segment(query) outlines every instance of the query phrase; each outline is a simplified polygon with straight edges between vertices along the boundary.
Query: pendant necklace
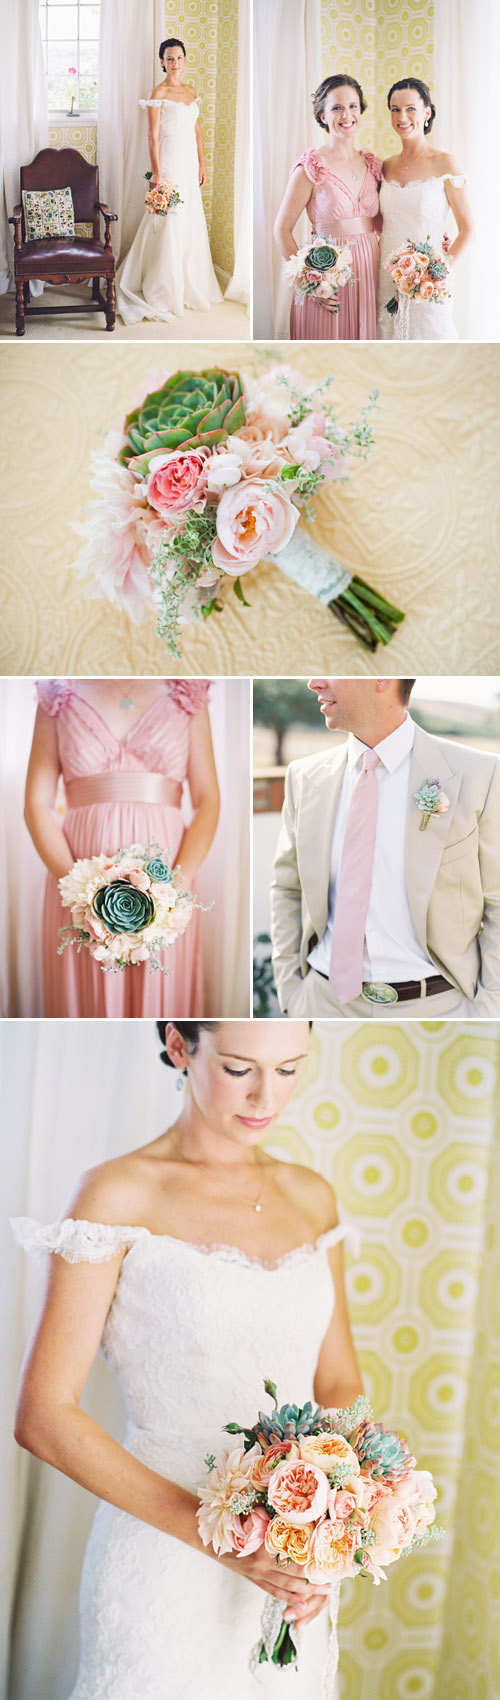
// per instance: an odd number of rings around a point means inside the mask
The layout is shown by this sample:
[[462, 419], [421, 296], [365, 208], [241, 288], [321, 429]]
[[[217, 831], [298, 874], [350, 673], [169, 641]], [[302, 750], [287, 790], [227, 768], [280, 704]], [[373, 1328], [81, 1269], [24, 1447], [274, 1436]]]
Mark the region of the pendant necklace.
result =
[[[246, 1204], [254, 1213], [258, 1214], [262, 1213], [263, 1207], [261, 1200], [263, 1196], [266, 1179], [266, 1169], [264, 1166], [263, 1171], [262, 1181], [258, 1195], [255, 1201], [245, 1198], [220, 1179], [215, 1182], [232, 1196], [238, 1198], [239, 1202]], [[206, 1164], [201, 1163], [197, 1166], [207, 1169], [209, 1173], [211, 1172]]]
[[133, 707], [133, 699], [129, 695], [125, 694], [122, 698], [120, 704], [120, 708], [127, 711]]

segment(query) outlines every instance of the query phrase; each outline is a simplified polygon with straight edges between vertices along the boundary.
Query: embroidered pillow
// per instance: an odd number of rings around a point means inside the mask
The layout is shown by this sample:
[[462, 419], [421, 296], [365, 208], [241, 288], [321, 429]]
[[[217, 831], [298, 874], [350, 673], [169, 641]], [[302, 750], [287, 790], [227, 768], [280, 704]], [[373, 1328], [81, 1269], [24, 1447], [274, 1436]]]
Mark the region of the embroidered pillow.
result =
[[74, 238], [75, 232], [73, 200], [70, 187], [44, 191], [22, 190], [26, 237], [26, 241], [35, 241], [53, 237]]

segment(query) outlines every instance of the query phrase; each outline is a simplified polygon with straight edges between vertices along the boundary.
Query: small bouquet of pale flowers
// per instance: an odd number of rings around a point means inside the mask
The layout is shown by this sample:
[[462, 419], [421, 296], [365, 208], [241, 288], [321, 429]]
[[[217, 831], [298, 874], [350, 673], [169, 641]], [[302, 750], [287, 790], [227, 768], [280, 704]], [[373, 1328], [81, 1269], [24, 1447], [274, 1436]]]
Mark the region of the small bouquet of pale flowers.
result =
[[[369, 1401], [362, 1395], [348, 1408], [335, 1410], [288, 1404], [278, 1408], [275, 1384], [268, 1380], [263, 1384], [276, 1405], [271, 1417], [261, 1411], [253, 1428], [242, 1427], [234, 1421], [224, 1426], [235, 1442], [217, 1459], [211, 1454], [205, 1460], [210, 1478], [200, 1491], [199, 1530], [204, 1545], [212, 1544], [216, 1554], [233, 1553], [242, 1558], [264, 1545], [280, 1567], [293, 1563], [301, 1566], [306, 1581], [331, 1585], [331, 1614], [335, 1626], [340, 1581], [346, 1577], [371, 1576], [376, 1585], [386, 1578], [386, 1567], [411, 1550], [441, 1536], [443, 1531], [434, 1527], [436, 1489], [429, 1471], [419, 1470], [404, 1438], [374, 1422]], [[298, 1643], [295, 1628], [284, 1620], [279, 1602], [269, 1596], [262, 1618], [262, 1638], [251, 1654], [251, 1669], [266, 1661], [282, 1666], [296, 1663]], [[338, 1657], [336, 1631], [333, 1627], [328, 1660], [328, 1675], [333, 1683]]]
[[398, 315], [403, 337], [407, 331], [408, 305], [410, 299], [421, 303], [441, 303], [450, 298], [451, 290], [447, 287], [451, 266], [445, 255], [434, 250], [429, 238], [421, 242], [408, 241], [392, 252], [384, 262], [384, 268], [392, 277], [398, 291], [386, 305], [386, 311], [392, 315]]
[[339, 289], [352, 281], [352, 255], [348, 247], [338, 247], [331, 238], [316, 238], [311, 245], [301, 248], [285, 262], [283, 270], [285, 281], [300, 294], [312, 297], [335, 313], [340, 310]]
[[161, 960], [161, 953], [173, 946], [177, 937], [185, 931], [196, 908], [203, 908], [189, 891], [181, 890], [174, 877], [180, 869], [172, 867], [170, 853], [154, 844], [118, 849], [112, 857], [102, 854], [86, 859], [77, 859], [70, 872], [59, 880], [59, 889], [63, 907], [71, 909], [71, 925], [58, 930], [61, 940], [58, 953], [62, 953], [68, 944], [76, 945], [78, 951], [85, 947], [104, 970], [117, 970], [147, 962], [151, 972], [159, 968], [165, 973], [169, 972]]
[[307, 521], [314, 518], [313, 499], [326, 483], [346, 478], [351, 457], [367, 457], [373, 442], [371, 415], [379, 393], [374, 390], [357, 421], [342, 427], [328, 398], [332, 377], [308, 385], [292, 367], [274, 365], [257, 378], [218, 368], [150, 374], [122, 425], [107, 437], [103, 450], [94, 456], [94, 485], [99, 499], [90, 503], [87, 522], [73, 526], [86, 540], [75, 570], [93, 579], [93, 594], [104, 595], [139, 622], [150, 608], [156, 608], [158, 636], [163, 637], [171, 654], [179, 658], [179, 626], [189, 619], [206, 619], [223, 608], [219, 595], [222, 583], [229, 580], [241, 605], [249, 606], [240, 581], [266, 557], [332, 611], [370, 650], [389, 642], [404, 615], [362, 579], [318, 546], [297, 523], [302, 510]]
[[[149, 188], [145, 198], [145, 206], [152, 215], [165, 216], [176, 209], [182, 203], [182, 199], [177, 188], [166, 180], [155, 186]], [[146, 180], [150, 181], [152, 177], [152, 172], [148, 170], [145, 174]]]

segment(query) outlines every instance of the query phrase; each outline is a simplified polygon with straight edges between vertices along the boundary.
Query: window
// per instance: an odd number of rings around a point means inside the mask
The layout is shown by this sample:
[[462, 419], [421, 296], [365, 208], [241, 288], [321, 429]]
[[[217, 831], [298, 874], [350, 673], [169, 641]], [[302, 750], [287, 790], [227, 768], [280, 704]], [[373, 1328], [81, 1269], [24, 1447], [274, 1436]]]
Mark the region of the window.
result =
[[58, 0], [40, 0], [39, 12], [47, 78], [49, 112], [84, 112], [95, 110], [97, 106], [98, 46], [99, 28], [99, 0], [71, 0], [71, 4]]

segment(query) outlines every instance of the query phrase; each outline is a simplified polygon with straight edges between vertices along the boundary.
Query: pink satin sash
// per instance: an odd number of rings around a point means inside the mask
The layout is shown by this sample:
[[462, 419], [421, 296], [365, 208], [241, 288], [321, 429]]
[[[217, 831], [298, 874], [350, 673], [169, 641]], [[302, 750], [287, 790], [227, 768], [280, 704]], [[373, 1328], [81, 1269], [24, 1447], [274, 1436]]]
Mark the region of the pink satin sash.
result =
[[182, 784], [161, 774], [129, 770], [85, 775], [66, 782], [65, 792], [68, 809], [79, 808], [95, 803], [136, 802], [169, 805], [179, 809], [182, 796]]
[[329, 240], [341, 243], [348, 240], [351, 236], [373, 233], [375, 226], [375, 221], [372, 217], [360, 215], [349, 219], [335, 220], [334, 229], [329, 229], [327, 234], [323, 238], [318, 232], [314, 232], [316, 240]]

